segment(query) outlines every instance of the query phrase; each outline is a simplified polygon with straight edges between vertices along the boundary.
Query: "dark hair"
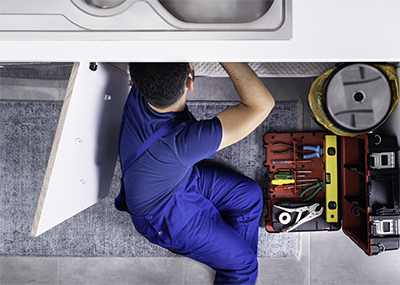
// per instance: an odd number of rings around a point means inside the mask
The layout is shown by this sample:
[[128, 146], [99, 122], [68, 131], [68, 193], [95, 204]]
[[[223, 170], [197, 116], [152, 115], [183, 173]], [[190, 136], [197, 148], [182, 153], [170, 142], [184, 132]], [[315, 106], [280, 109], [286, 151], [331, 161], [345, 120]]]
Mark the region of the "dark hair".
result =
[[185, 91], [186, 83], [191, 70], [189, 63], [130, 63], [129, 66], [131, 78], [133, 83], [144, 97], [149, 104], [161, 109], [166, 108], [174, 104], [181, 98]]

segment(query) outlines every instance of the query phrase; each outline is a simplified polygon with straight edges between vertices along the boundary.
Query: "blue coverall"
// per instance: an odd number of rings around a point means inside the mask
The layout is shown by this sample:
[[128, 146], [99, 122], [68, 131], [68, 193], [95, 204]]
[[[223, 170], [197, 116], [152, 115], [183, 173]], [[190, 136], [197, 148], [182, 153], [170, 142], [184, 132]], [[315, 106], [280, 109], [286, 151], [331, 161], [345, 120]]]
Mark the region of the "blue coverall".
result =
[[[190, 172], [176, 190], [148, 213], [138, 216], [130, 214], [136, 230], [152, 243], [157, 244], [175, 253], [183, 255], [208, 265], [216, 271], [215, 282], [219, 284], [254, 284], [256, 280], [258, 271], [257, 252], [259, 221], [263, 205], [261, 187], [253, 180], [235, 172], [214, 166], [198, 163], [190, 167]], [[120, 193], [116, 200], [117, 209], [129, 212], [126, 204], [125, 193]], [[129, 190], [125, 183], [125, 192]], [[152, 114], [146, 114], [146, 119]], [[142, 112], [148, 112], [144, 108]], [[138, 108], [137, 103], [134, 108]], [[134, 163], [131, 167], [135, 167]]]

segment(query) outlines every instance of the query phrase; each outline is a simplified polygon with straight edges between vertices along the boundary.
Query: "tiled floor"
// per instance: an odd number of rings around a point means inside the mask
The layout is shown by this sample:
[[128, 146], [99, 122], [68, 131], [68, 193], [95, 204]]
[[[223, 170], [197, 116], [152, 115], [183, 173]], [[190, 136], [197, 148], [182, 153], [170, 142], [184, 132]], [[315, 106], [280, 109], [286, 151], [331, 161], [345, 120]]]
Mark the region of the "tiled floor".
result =
[[[0, 257], [0, 284], [68, 284], [72, 285], [83, 284], [213, 284], [214, 272], [208, 267], [187, 258], [39, 258], [17, 257]], [[300, 260], [283, 259], [259, 259], [259, 276], [256, 284], [380, 284], [391, 285], [400, 284], [400, 251], [386, 252], [378, 256], [368, 257], [348, 238], [341, 231], [333, 232], [302, 233], [302, 247]], [[68, 80], [45, 80], [0, 78], [0, 99], [62, 100]], [[318, 128], [310, 117], [306, 99], [312, 79], [283, 79], [263, 78], [263, 81], [277, 100], [303, 100], [305, 117], [304, 130], [309, 131]], [[233, 87], [228, 78], [196, 78], [196, 87], [194, 92], [189, 95], [189, 100], [235, 100]]]

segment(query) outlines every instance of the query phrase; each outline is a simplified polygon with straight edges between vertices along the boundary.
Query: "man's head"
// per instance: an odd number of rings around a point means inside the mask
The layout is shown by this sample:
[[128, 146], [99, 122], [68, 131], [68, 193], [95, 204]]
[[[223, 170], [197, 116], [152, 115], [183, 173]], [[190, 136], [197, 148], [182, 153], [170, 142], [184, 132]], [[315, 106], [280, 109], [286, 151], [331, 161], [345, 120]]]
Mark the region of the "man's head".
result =
[[194, 79], [194, 74], [193, 69], [189, 63], [130, 63], [129, 65], [131, 78], [133, 82], [148, 103], [157, 108], [164, 109], [171, 106], [177, 102], [185, 93], [188, 82], [188, 78]]

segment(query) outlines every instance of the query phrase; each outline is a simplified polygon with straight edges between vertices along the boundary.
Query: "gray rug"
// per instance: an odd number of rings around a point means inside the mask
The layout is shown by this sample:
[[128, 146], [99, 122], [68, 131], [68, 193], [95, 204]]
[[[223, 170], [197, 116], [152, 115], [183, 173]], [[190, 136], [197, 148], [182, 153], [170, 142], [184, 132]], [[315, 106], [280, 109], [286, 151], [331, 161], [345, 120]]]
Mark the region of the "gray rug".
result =
[[[0, 101], [0, 256], [40, 256], [63, 257], [178, 257], [161, 248], [151, 244], [136, 232], [127, 213], [118, 212], [113, 206], [114, 198], [119, 192], [120, 169], [117, 163], [109, 196], [98, 203], [36, 238], [30, 237], [29, 233], [57, 124], [62, 102], [32, 101], [5, 101]], [[263, 135], [267, 132], [288, 132], [301, 130], [302, 104], [298, 102], [278, 102], [269, 117], [252, 133], [242, 141], [217, 153], [214, 161], [236, 170], [256, 180], [260, 185], [264, 185], [265, 170], [263, 166], [265, 155], [263, 147]], [[299, 235], [295, 233], [283, 234], [270, 234], [260, 227], [258, 256], [262, 258], [299, 258]], [[228, 102], [188, 102], [189, 110], [199, 119], [211, 117], [232, 104]]]
[[23, 78], [36, 79], [59, 80], [68, 80], [72, 69], [72, 63], [70, 64], [25, 64], [6, 65], [4, 68], [0, 68], [0, 77]]

